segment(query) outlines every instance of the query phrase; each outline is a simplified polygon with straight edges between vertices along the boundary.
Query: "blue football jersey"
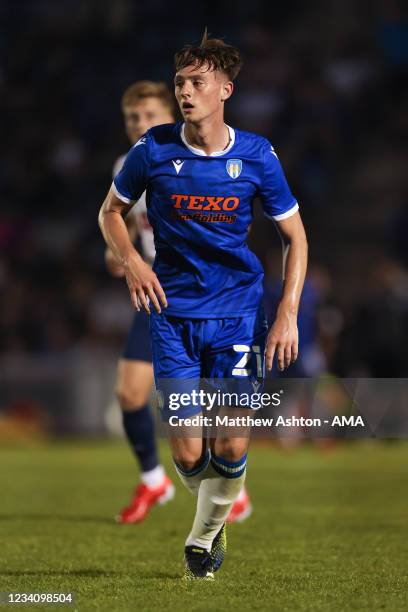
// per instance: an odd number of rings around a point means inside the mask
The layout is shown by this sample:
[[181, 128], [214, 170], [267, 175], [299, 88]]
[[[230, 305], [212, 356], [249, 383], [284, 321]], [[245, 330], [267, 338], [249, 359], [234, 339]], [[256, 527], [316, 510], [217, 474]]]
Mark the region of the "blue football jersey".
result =
[[248, 228], [252, 220], [254, 197], [260, 197], [265, 215], [278, 221], [298, 211], [298, 204], [291, 193], [275, 151], [267, 140], [255, 134], [229, 128], [230, 142], [225, 150], [208, 155], [188, 144], [184, 134], [184, 123], [160, 125], [149, 130], [129, 151], [122, 169], [114, 179], [113, 189], [118, 198], [128, 204], [134, 204], [145, 190], [149, 223], [153, 226], [156, 256], [153, 268], [166, 294], [168, 302], [167, 315], [186, 318], [215, 318], [238, 317], [257, 312], [262, 296], [263, 269], [255, 254], [250, 251], [246, 243]]

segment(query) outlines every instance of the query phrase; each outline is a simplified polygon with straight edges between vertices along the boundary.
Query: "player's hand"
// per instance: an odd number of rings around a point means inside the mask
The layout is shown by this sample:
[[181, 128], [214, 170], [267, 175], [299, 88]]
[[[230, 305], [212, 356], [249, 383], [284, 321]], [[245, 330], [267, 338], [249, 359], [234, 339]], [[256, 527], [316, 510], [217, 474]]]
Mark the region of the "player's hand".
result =
[[148, 264], [147, 265], [135, 251], [129, 258], [127, 262], [124, 266], [124, 270], [133, 306], [139, 311], [142, 306], [149, 315], [151, 313], [149, 303], [149, 299], [156, 311], [160, 314], [161, 310], [160, 302], [165, 307], [167, 307], [167, 302], [165, 294], [156, 275]]
[[118, 260], [110, 248], [106, 248], [105, 253], [105, 262], [108, 270], [111, 275], [118, 278], [121, 278], [125, 276], [124, 268]]
[[282, 371], [297, 359], [298, 353], [298, 338], [297, 317], [293, 313], [285, 312], [278, 313], [277, 317], [268, 334], [266, 346], [266, 366], [268, 371], [272, 370], [273, 360], [276, 353], [277, 362], [279, 370]]

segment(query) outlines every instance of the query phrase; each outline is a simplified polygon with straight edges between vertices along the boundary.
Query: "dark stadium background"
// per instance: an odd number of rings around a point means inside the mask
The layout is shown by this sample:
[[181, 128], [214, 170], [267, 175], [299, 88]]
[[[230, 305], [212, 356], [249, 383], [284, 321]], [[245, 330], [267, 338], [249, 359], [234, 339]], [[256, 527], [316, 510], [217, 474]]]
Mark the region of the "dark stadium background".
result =
[[[402, 0], [1, 0], [0, 5], [0, 114], [1, 120], [0, 203], [0, 604], [5, 592], [74, 593], [75, 610], [105, 612], [176, 610], [339, 612], [377, 610], [404, 612], [408, 609], [407, 505], [408, 211], [408, 3]], [[122, 435], [120, 413], [114, 397], [115, 366], [132, 313], [125, 283], [109, 277], [104, 266], [104, 244], [97, 225], [98, 210], [110, 184], [113, 161], [128, 149], [119, 109], [123, 89], [137, 79], [160, 79], [172, 84], [174, 54], [183, 44], [200, 40], [204, 27], [242, 49], [245, 63], [226, 113], [229, 124], [267, 136], [276, 148], [299, 204], [309, 237], [310, 265], [301, 313], [302, 357], [290, 376], [315, 376], [295, 384], [305, 396], [285, 395], [284, 416], [317, 415], [322, 407], [344, 415], [365, 403], [369, 418], [365, 429], [343, 428], [346, 444], [326, 429], [288, 428], [274, 439], [251, 442], [247, 484], [254, 510], [249, 520], [228, 529], [228, 555], [214, 583], [186, 584], [181, 581], [183, 544], [194, 512], [194, 501], [176, 477], [166, 440], [160, 440], [160, 458], [178, 490], [172, 504], [154, 508], [143, 525], [117, 525], [113, 517], [126, 504], [140, 474], [125, 441], [106, 433]], [[258, 207], [249, 240], [265, 266], [269, 315], [280, 284], [281, 246], [272, 223], [263, 218]]]
[[[97, 224], [97, 212], [110, 183], [113, 160], [128, 149], [120, 112], [120, 97], [125, 87], [137, 79], [161, 79], [172, 85], [173, 55], [183, 44], [199, 40], [204, 28], [242, 49], [245, 65], [227, 109], [228, 123], [267, 136], [277, 149], [290, 184], [299, 202], [310, 241], [310, 281], [317, 296], [313, 313], [319, 357], [318, 371], [345, 377], [405, 377], [408, 363], [408, 148], [408, 23], [406, 3], [395, 1], [324, 0], [272, 2], [257, 0], [176, 2], [116, 0], [2, 1], [0, 11], [2, 24], [0, 73], [2, 134], [0, 234], [0, 411], [32, 423], [34, 433], [40, 420], [51, 414], [54, 429], [93, 433], [105, 430], [104, 414], [113, 397], [114, 366], [132, 313], [125, 284], [108, 276], [104, 266], [104, 245]], [[267, 276], [275, 273], [280, 244], [272, 224], [264, 222], [258, 210], [249, 241], [267, 268]]]

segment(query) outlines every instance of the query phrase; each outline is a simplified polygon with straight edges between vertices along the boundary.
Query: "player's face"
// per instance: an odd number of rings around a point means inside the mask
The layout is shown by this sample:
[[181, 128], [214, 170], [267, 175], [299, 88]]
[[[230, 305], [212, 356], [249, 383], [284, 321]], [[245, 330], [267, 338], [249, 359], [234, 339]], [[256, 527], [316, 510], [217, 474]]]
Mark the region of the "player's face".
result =
[[174, 122], [174, 118], [169, 108], [157, 97], [147, 97], [134, 104], [124, 107], [123, 112], [127, 136], [132, 144], [135, 144], [147, 130], [157, 125]]
[[224, 102], [231, 94], [233, 89], [233, 85], [224, 73], [216, 70], [209, 70], [207, 64], [199, 68], [195, 65], [191, 65], [177, 72], [174, 79], [175, 85], [175, 95], [181, 110], [183, 116], [186, 122], [198, 123], [211, 116], [223, 112], [223, 106]]

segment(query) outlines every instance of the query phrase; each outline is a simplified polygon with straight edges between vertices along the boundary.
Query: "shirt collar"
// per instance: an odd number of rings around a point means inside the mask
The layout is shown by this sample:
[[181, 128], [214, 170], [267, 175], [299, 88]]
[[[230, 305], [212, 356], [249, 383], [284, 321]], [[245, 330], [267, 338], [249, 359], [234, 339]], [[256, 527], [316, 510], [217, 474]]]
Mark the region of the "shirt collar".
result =
[[187, 148], [192, 152], [197, 155], [208, 157], [215, 157], [224, 155], [228, 153], [235, 144], [235, 132], [233, 128], [227, 125], [230, 137], [230, 141], [228, 145], [224, 150], [212, 152], [209, 156], [202, 150], [194, 147], [189, 144], [185, 136], [185, 123], [183, 123], [181, 127], [180, 136], [182, 141]]

